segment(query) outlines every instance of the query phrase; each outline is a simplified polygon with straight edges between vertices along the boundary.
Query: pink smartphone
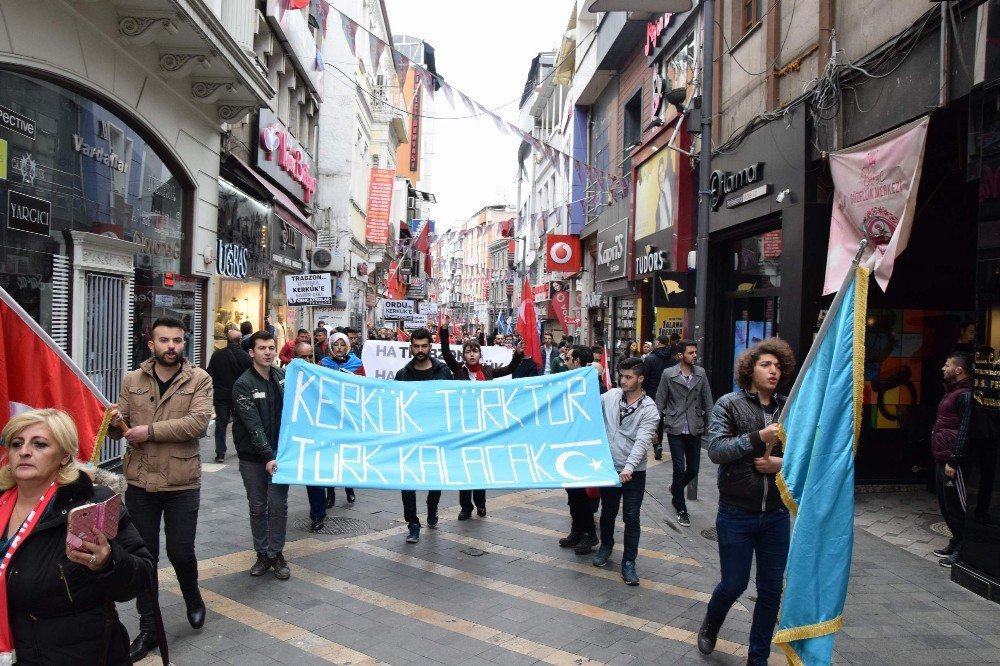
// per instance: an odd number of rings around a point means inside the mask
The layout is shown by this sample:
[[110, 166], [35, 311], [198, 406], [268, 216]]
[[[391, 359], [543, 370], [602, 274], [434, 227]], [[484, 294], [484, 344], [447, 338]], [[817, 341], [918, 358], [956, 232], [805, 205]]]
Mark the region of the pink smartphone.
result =
[[69, 514], [67, 532], [67, 544], [78, 550], [84, 542], [97, 543], [92, 533], [92, 528], [97, 528], [108, 540], [112, 539], [117, 535], [121, 504], [122, 499], [120, 494], [115, 494], [104, 502], [87, 504], [72, 509]]

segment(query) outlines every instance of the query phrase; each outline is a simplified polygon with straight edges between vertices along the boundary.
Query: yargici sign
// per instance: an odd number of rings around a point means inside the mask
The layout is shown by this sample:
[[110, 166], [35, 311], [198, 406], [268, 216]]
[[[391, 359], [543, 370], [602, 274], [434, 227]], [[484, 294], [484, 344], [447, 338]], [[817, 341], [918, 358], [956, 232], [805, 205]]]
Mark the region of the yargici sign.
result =
[[307, 204], [311, 202], [316, 189], [316, 179], [313, 159], [269, 109], [262, 109], [259, 113], [259, 127], [257, 149], [257, 167], [280, 184], [302, 203]]

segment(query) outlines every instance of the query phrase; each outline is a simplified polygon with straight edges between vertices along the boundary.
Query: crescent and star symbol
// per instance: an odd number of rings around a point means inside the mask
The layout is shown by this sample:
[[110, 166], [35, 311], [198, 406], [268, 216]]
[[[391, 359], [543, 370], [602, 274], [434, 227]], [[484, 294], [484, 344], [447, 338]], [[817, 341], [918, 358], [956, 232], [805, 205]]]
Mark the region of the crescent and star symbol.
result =
[[558, 473], [564, 477], [572, 481], [581, 481], [589, 478], [585, 476], [579, 476], [569, 473], [566, 469], [566, 463], [570, 457], [577, 456], [591, 460], [586, 465], [591, 467], [595, 472], [603, 468], [603, 461], [592, 458], [578, 451], [568, 451], [559, 455], [555, 462], [555, 467]]

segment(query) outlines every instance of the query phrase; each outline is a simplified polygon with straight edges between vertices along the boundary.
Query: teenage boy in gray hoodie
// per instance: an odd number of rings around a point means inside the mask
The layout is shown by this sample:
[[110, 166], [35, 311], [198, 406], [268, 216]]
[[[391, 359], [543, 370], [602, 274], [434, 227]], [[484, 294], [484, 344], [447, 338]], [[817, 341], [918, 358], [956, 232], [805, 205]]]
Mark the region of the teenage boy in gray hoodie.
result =
[[654, 399], [644, 394], [642, 387], [644, 375], [642, 358], [634, 357], [619, 362], [620, 388], [609, 389], [601, 398], [605, 424], [614, 464], [621, 483], [620, 487], [601, 488], [600, 548], [593, 558], [593, 566], [604, 566], [608, 561], [614, 545], [614, 531], [619, 505], [623, 504], [624, 532], [624, 550], [622, 562], [622, 578], [629, 585], [639, 585], [635, 565], [640, 535], [640, 513], [646, 479], [646, 460], [659, 424], [659, 415]]

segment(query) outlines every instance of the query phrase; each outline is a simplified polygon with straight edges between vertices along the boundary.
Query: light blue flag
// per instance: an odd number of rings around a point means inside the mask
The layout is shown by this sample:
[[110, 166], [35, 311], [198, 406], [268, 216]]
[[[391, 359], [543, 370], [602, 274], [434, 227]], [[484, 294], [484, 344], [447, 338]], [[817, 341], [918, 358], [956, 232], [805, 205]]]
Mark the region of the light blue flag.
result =
[[782, 419], [783, 465], [777, 481], [784, 502], [796, 517], [790, 545], [780, 619], [773, 641], [780, 646], [791, 664], [819, 665], [831, 663], [835, 634], [842, 625], [852, 557], [854, 522], [854, 460], [860, 427], [863, 390], [864, 346], [868, 269], [854, 268], [839, 291], [816, 338], [791, 393]]
[[354, 375], [295, 360], [287, 367], [275, 483], [322, 486], [415, 490], [590, 487], [619, 485], [605, 429], [596, 372], [589, 368], [546, 376], [498, 382], [433, 381], [401, 382]]
[[496, 332], [501, 333], [504, 331], [504, 325], [503, 312], [499, 310], [497, 319], [495, 325]]

